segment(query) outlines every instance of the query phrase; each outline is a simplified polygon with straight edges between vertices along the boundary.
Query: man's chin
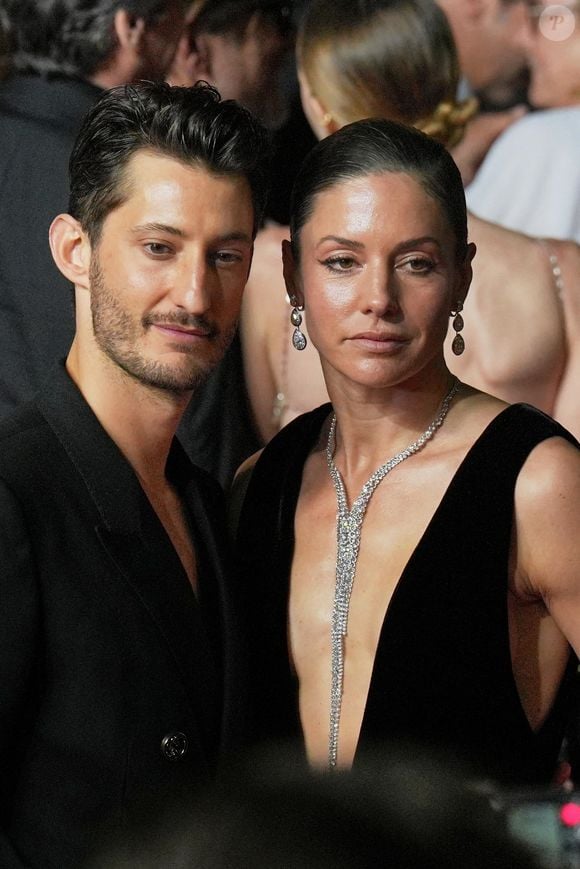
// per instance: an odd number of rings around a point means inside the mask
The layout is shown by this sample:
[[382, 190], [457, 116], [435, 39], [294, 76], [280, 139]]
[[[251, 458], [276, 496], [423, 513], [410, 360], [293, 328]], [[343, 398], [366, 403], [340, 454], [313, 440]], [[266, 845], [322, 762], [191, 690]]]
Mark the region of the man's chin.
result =
[[144, 386], [159, 393], [169, 394], [178, 397], [188, 397], [205, 381], [219, 360], [198, 364], [194, 367], [188, 366], [181, 367], [158, 364], [143, 364], [139, 365], [121, 364], [120, 366], [125, 373]]

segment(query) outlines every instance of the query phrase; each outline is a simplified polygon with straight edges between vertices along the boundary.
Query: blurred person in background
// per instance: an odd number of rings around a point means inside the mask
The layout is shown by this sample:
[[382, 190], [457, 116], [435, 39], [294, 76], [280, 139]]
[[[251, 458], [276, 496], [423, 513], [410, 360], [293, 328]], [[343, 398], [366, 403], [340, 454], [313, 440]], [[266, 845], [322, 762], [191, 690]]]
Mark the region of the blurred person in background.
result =
[[286, 117], [288, 95], [284, 86], [284, 66], [293, 45], [293, 30], [291, 8], [292, 0], [195, 0], [188, 8], [186, 30], [180, 40], [168, 77], [171, 84], [189, 86], [200, 80], [204, 80], [216, 87], [224, 99], [236, 99], [271, 129], [279, 127]]
[[[236, 99], [263, 121], [273, 133], [287, 118], [289, 97], [288, 66], [294, 42], [292, 0], [195, 0], [188, 8], [186, 30], [180, 41], [168, 78], [172, 84], [189, 86], [202, 79], [215, 86], [223, 97]], [[199, 390], [184, 415], [179, 431], [181, 441], [193, 461], [215, 476], [224, 486], [228, 487], [239, 464], [260, 446], [261, 441], [252, 418], [244, 377], [239, 338], [237, 333], [222, 362]]]
[[487, 105], [512, 106], [524, 99], [528, 80], [527, 45], [527, 0], [437, 0], [449, 21], [458, 53], [462, 77], [462, 88], [476, 95]]
[[578, 157], [578, 144], [580, 140], [580, 6], [574, 0], [555, 6], [547, 2], [528, 6], [529, 20], [527, 48], [531, 71], [529, 98], [536, 111], [516, 122], [496, 140], [472, 183], [466, 191], [468, 205], [475, 214], [510, 228], [533, 235], [580, 241], [580, 161]]
[[68, 197], [67, 167], [70, 151], [85, 113], [103, 89], [141, 79], [162, 80], [170, 65], [184, 24], [184, 3], [180, 0], [113, 0], [0, 0], [0, 28], [5, 34], [9, 59], [8, 75], [0, 84], [0, 418], [36, 393], [52, 360], [64, 355], [72, 339], [74, 324], [70, 285], [58, 272], [50, 254], [47, 231], [55, 214], [66, 210]]
[[141, 832], [141, 847], [134, 858], [123, 856], [123, 847], [103, 847], [102, 854], [85, 869], [261, 869], [375, 869], [380, 866], [402, 869], [540, 869], [531, 851], [508, 837], [502, 817], [493, 811], [487, 798], [461, 780], [459, 770], [413, 746], [396, 744], [365, 757], [358, 770], [346, 775], [321, 776], [306, 773], [285, 745], [273, 753], [261, 752], [230, 770], [224, 780], [205, 795], [188, 813], [166, 809], [152, 827]]
[[[447, 345], [446, 357], [449, 368], [471, 384], [511, 402], [524, 400], [555, 416], [573, 432], [580, 435], [580, 406], [577, 400], [580, 377], [580, 253], [576, 244], [531, 239], [469, 215], [469, 234], [478, 247], [472, 286], [465, 302], [463, 354], [456, 356]], [[401, 120], [424, 130], [450, 148], [454, 157], [473, 107], [456, 101], [459, 67], [452, 36], [443, 13], [435, 4], [388, 0], [354, 6], [344, 0], [330, 10], [315, 1], [303, 21], [298, 37], [298, 65], [305, 111], [319, 139], [348, 122], [373, 115]], [[309, 343], [302, 353], [296, 353], [290, 343], [292, 331], [282, 276], [280, 247], [289, 230], [272, 224], [258, 236], [250, 279], [244, 295], [241, 332], [247, 383], [257, 424], [265, 443], [288, 421], [328, 399], [317, 353]], [[308, 337], [308, 311], [301, 328]]]

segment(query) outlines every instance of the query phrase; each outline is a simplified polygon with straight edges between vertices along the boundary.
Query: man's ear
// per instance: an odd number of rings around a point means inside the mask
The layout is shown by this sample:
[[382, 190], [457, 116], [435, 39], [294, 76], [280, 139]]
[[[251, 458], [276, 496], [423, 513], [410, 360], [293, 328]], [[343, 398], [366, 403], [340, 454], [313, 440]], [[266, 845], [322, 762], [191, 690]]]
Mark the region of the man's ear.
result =
[[283, 273], [287, 292], [293, 306], [304, 306], [304, 299], [298, 265], [295, 260], [290, 241], [282, 240], [282, 247]]
[[124, 8], [119, 8], [114, 15], [113, 23], [114, 31], [120, 46], [124, 49], [128, 48], [138, 52], [146, 27], [145, 19], [134, 15]]
[[61, 273], [78, 288], [88, 290], [90, 286], [89, 276], [91, 256], [91, 247], [88, 239], [77, 220], [68, 214], [60, 214], [53, 221], [49, 230], [49, 241], [53, 258]]
[[211, 84], [215, 84], [214, 79], [214, 65], [213, 61], [214, 53], [214, 48], [211, 35], [203, 33], [197, 34], [194, 28], [188, 28], [187, 37], [187, 48], [189, 52], [187, 59], [187, 68], [192, 81], [204, 80]]

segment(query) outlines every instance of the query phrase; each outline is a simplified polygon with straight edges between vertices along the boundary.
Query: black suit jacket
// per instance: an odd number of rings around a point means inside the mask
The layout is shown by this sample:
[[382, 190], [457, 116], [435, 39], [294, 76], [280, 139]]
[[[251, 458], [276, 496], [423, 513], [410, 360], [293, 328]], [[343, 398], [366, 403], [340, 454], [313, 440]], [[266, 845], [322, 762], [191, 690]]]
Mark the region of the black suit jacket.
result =
[[71, 78], [18, 74], [0, 83], [0, 419], [34, 395], [45, 380], [47, 366], [67, 352], [73, 336], [74, 326], [72, 287], [59, 272], [52, 259], [48, 239], [49, 225], [57, 214], [68, 210], [68, 165], [69, 155], [84, 115], [101, 91], [88, 83]]
[[203, 472], [191, 466], [176, 441], [167, 470], [180, 488], [187, 510], [198, 563], [199, 591], [196, 598], [173, 547], [130, 467], [61, 366], [37, 399], [0, 424], [0, 808], [1, 816], [0, 867], [21, 867], [80, 867], [104, 825], [117, 838], [136, 821], [137, 810], [159, 814], [167, 803], [189, 799], [197, 785], [213, 775], [219, 750], [234, 746], [237, 728], [241, 727], [239, 653], [224, 559], [226, 545], [220, 489]]

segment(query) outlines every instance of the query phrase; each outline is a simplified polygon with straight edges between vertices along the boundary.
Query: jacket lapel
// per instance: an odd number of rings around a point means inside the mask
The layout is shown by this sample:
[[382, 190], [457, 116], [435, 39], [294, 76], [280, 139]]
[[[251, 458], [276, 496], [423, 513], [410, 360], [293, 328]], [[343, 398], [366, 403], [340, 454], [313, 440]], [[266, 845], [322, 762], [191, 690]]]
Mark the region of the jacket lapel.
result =
[[[139, 603], [147, 612], [163, 645], [168, 649], [181, 676], [206, 745], [216, 741], [215, 723], [220, 713], [221, 680], [218, 654], [213, 641], [215, 634], [211, 617], [207, 626], [202, 616], [202, 606], [195, 596], [174, 547], [143, 491], [132, 468], [105, 431], [66, 372], [63, 363], [38, 401], [39, 408], [53, 429], [81, 477], [101, 518], [95, 530], [104, 549]], [[202, 543], [208, 520], [196, 524], [204, 515], [194, 481], [186, 483], [188, 505], [193, 502], [192, 529], [200, 575], [206, 571], [207, 563]], [[213, 577], [209, 575], [207, 585], [212, 585]]]

